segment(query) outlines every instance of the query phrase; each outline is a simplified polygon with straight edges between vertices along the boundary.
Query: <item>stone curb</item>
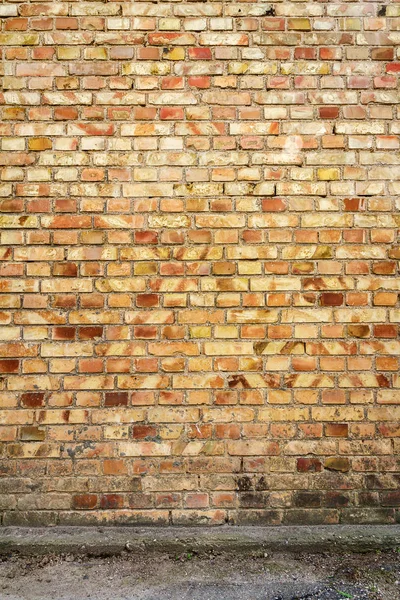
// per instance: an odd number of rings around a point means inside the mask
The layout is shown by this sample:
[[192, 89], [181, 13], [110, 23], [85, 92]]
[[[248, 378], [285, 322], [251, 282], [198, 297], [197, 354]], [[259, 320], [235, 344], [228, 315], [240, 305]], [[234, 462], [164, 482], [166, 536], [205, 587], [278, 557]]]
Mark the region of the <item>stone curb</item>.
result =
[[85, 554], [97, 556], [106, 556], [117, 555], [124, 551], [129, 551], [133, 553], [152, 552], [178, 553], [185, 552], [238, 552], [249, 553], [265, 551], [307, 552], [311, 553], [328, 552], [365, 552], [377, 550], [389, 550], [400, 546], [400, 525], [334, 525], [328, 526], [244, 527], [225, 526], [210, 528], [170, 528], [102, 527], [66, 527], [32, 528], [6, 527], [0, 528], [0, 556], [16, 553], [21, 555], [70, 554]]

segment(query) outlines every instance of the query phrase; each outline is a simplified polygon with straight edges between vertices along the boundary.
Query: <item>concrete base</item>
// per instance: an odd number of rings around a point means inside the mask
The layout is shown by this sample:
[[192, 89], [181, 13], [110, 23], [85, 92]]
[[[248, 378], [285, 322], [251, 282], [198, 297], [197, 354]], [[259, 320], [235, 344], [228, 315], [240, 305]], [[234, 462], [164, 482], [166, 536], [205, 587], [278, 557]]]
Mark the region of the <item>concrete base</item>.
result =
[[15, 553], [23, 555], [38, 555], [67, 553], [100, 556], [117, 555], [124, 551], [137, 552], [155, 552], [176, 553], [188, 551], [203, 552], [239, 552], [278, 551], [319, 553], [328, 551], [365, 552], [376, 550], [386, 550], [400, 547], [400, 525], [335, 525], [331, 526], [244, 527], [227, 526], [208, 528], [189, 528], [71, 527], [30, 528], [8, 527], [0, 528], [0, 556]]

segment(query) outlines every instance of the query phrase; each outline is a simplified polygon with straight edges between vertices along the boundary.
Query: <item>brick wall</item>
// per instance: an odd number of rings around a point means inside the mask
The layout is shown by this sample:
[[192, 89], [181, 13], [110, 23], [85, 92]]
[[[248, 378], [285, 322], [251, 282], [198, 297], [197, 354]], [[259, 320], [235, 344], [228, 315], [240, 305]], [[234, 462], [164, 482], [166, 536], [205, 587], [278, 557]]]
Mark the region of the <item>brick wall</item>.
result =
[[399, 420], [400, 414], [398, 233], [400, 224], [399, 85], [400, 2], [351, 2], [129, 2], [15, 1], [0, 3], [2, 54], [0, 208], [0, 424], [0, 505], [4, 524], [151, 523], [162, 524], [394, 522], [400, 501]]

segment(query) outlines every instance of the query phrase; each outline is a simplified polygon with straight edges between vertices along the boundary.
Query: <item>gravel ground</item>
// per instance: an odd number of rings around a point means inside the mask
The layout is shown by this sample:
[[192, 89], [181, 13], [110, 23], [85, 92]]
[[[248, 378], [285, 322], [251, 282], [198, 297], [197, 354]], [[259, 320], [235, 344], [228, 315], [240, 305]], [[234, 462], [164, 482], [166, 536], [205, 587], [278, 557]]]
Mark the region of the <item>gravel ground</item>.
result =
[[0, 564], [0, 600], [237, 600], [342, 600], [346, 598], [354, 600], [400, 600], [400, 553], [395, 551], [360, 554], [304, 554], [262, 553], [258, 555], [206, 554], [199, 555], [189, 552], [176, 556], [156, 553], [132, 554], [127, 551], [120, 556], [103, 558], [70, 555], [31, 557], [20, 557], [13, 555], [2, 558]]

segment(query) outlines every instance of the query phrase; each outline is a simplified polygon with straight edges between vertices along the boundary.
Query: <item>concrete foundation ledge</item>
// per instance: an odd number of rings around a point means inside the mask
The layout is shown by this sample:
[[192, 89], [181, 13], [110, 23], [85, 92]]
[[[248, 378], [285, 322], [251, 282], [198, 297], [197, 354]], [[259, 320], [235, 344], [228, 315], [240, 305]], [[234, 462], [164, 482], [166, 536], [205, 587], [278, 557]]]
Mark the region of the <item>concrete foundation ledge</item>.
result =
[[44, 528], [6, 527], [0, 528], [0, 556], [15, 553], [23, 555], [68, 554], [86, 554], [96, 556], [110, 556], [125, 552], [156, 552], [175, 553], [189, 551], [200, 553], [205, 552], [240, 552], [277, 551], [318, 553], [327, 551], [364, 552], [379, 550], [387, 550], [400, 547], [400, 525], [330, 525], [323, 526], [251, 527], [224, 526], [211, 528], [103, 527], [52, 527]]

